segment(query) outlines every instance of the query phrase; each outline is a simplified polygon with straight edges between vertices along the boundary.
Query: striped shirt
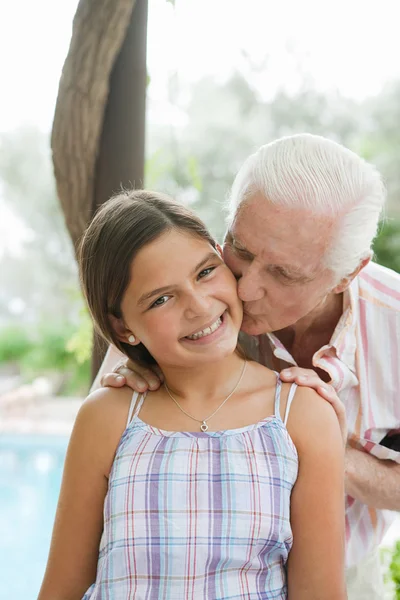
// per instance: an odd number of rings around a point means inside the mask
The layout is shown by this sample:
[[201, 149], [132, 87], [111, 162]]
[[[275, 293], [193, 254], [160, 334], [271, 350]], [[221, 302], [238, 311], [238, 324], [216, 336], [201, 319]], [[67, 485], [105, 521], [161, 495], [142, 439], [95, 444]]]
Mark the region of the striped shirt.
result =
[[[285, 600], [287, 596], [285, 566], [292, 543], [290, 520], [290, 495], [297, 477], [298, 463], [297, 451], [286, 429], [287, 416], [296, 386], [290, 388], [285, 418], [281, 419], [279, 407], [281, 383], [277, 376], [275, 414], [253, 425], [237, 429], [214, 432], [173, 432], [161, 430], [144, 423], [138, 416], [143, 396], [120, 441], [110, 475], [104, 510], [104, 527], [100, 547], [96, 581], [85, 594], [84, 600], [240, 600]], [[135, 392], [132, 402], [133, 407], [137, 397]]]
[[[313, 357], [313, 365], [326, 371], [330, 376], [332, 384], [346, 408], [350, 445], [367, 452], [380, 459], [389, 459], [400, 464], [400, 453], [389, 449], [380, 444], [385, 435], [400, 429], [400, 275], [374, 263], [370, 263], [354, 280], [344, 296], [344, 308], [342, 316], [329, 343], [318, 350]], [[358, 563], [368, 553], [376, 548], [396, 516], [395, 512], [372, 508], [347, 495], [346, 510], [347, 566]], [[270, 334], [244, 341], [250, 355], [260, 362], [278, 371], [296, 362], [276, 336]]]

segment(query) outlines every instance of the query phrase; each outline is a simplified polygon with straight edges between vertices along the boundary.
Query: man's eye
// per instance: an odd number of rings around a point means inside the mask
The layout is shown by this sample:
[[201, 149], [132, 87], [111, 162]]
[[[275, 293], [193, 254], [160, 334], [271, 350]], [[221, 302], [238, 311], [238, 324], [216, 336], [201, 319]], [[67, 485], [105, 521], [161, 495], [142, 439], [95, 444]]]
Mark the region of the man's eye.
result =
[[151, 305], [150, 309], [157, 306], [160, 306], [164, 304], [168, 301], [169, 298], [170, 297], [165, 295], [160, 297]]
[[242, 248], [238, 247], [234, 244], [233, 243], [232, 247], [235, 253], [240, 257], [245, 260], [252, 260], [254, 257], [246, 250]]
[[210, 274], [211, 272], [215, 270], [216, 267], [210, 267], [203, 270], [198, 274], [198, 278], [203, 278]]
[[232, 237], [229, 243], [234, 253], [242, 258], [246, 260], [252, 260], [254, 257], [249, 251], [239, 245], [238, 244], [235, 240]]
[[295, 283], [295, 281], [292, 276], [287, 273], [284, 269], [277, 267], [273, 270], [273, 274], [280, 278], [282, 280], [286, 282], [284, 283]]

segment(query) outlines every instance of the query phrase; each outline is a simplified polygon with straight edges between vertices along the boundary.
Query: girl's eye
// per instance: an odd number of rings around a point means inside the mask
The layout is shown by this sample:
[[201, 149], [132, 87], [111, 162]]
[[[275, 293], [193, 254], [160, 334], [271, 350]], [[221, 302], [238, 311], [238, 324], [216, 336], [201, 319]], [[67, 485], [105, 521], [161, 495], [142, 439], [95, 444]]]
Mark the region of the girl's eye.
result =
[[210, 267], [203, 270], [198, 274], [198, 278], [203, 278], [210, 274], [211, 272], [215, 270], [216, 267]]
[[169, 296], [164, 295], [164, 296], [159, 297], [151, 306], [150, 308], [157, 307], [155, 306], [160, 306], [164, 304], [168, 301]]

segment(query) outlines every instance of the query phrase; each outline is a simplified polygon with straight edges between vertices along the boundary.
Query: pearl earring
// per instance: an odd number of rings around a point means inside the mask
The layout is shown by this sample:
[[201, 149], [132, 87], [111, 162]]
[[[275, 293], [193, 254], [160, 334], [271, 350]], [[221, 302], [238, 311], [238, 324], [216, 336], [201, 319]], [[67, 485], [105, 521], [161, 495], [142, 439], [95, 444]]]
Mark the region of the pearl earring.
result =
[[128, 341], [132, 344], [134, 344], [136, 340], [135, 336], [132, 334], [128, 337]]

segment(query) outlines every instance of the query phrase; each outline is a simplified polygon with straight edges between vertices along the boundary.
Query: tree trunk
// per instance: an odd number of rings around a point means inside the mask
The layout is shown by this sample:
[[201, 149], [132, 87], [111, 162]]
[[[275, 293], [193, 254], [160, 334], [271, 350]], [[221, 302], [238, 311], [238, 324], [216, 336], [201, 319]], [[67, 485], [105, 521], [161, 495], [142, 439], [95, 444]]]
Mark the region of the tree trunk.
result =
[[95, 183], [95, 169], [107, 100], [109, 93], [111, 73], [126, 35], [136, 0], [80, 0], [74, 19], [71, 43], [64, 65], [60, 81], [51, 139], [52, 154], [58, 195], [65, 216], [66, 224], [74, 244], [75, 248], [92, 215]]
[[[80, 0], [74, 20], [72, 39], [61, 77], [53, 125], [51, 141], [54, 169], [58, 194], [68, 229], [76, 250], [80, 239], [96, 208], [122, 187], [143, 186], [144, 172], [147, 0]], [[104, 345], [96, 337], [93, 349], [92, 374], [96, 373], [104, 352]]]
[[110, 90], [105, 112], [97, 162], [96, 166], [93, 211], [114, 193], [119, 191], [121, 187], [140, 188], [144, 186], [145, 130], [145, 110], [147, 73], [146, 62], [147, 0], [137, 0], [121, 50], [113, 68], [110, 79]]
[[[121, 188], [144, 187], [145, 131], [145, 108], [147, 75], [146, 60], [147, 0], [136, 0], [135, 6], [122, 48], [113, 68], [110, 79], [110, 91], [105, 112], [96, 170], [92, 212]], [[96, 376], [105, 354], [106, 348], [95, 331], [92, 358], [92, 381]]]

